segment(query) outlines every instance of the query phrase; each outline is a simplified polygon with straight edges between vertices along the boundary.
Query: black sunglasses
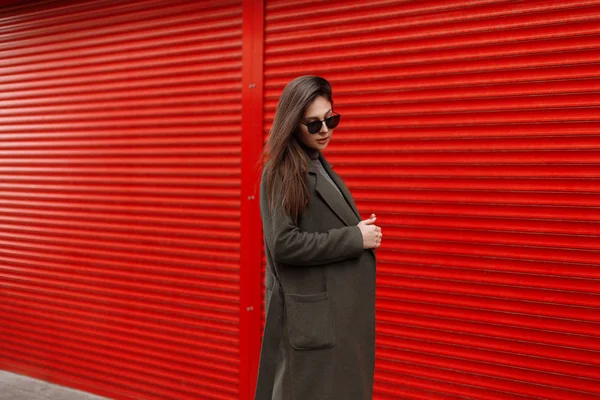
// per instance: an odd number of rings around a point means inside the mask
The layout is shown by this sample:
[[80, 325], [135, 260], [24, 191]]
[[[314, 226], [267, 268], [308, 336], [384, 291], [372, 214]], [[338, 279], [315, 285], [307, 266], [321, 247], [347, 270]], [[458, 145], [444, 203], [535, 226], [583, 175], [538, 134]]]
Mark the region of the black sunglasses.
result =
[[340, 121], [341, 115], [334, 112], [333, 115], [323, 120], [312, 121], [307, 123], [301, 121], [302, 124], [306, 125], [307, 129], [310, 134], [316, 134], [322, 129], [322, 124], [324, 121], [328, 129], [333, 129], [337, 127]]

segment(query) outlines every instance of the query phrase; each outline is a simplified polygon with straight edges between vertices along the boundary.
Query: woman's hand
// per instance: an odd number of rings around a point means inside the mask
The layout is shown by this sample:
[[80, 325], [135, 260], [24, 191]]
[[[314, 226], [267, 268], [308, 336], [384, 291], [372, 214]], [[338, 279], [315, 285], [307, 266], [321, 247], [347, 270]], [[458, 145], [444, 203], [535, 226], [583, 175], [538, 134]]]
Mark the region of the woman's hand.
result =
[[370, 218], [366, 220], [361, 221], [358, 225], [362, 233], [363, 239], [364, 248], [367, 249], [377, 248], [381, 246], [381, 239], [382, 237], [381, 228], [375, 225], [376, 216], [373, 213]]

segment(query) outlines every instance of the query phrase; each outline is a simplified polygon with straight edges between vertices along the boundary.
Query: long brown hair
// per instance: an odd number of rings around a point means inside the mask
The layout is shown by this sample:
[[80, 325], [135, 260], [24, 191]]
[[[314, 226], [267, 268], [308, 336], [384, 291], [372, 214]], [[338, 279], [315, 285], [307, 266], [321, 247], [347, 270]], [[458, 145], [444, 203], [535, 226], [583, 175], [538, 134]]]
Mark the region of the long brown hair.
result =
[[266, 161], [264, 175], [268, 203], [271, 211], [279, 208], [297, 223], [300, 216], [308, 204], [309, 196], [307, 181], [307, 156], [295, 134], [306, 110], [317, 96], [321, 96], [327, 99], [333, 105], [331, 84], [325, 79], [317, 76], [308, 75], [297, 77], [288, 83], [281, 94], [270, 133], [263, 152], [263, 160]]

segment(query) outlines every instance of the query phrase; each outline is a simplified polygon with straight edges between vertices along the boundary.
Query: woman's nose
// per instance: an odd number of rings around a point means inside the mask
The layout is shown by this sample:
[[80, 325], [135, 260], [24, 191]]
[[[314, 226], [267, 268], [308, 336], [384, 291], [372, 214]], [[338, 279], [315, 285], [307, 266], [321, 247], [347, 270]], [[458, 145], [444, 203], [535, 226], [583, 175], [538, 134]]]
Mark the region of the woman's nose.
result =
[[326, 126], [325, 121], [322, 121], [321, 126], [321, 130], [319, 132], [327, 133], [328, 131], [327, 124]]

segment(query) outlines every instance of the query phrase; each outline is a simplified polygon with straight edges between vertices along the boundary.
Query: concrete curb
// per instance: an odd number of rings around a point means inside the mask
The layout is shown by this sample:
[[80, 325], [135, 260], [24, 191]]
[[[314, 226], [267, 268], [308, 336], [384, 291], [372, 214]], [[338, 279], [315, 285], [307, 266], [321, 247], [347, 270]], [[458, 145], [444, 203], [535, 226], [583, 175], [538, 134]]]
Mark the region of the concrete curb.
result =
[[107, 398], [95, 395], [85, 392], [50, 383], [40, 380], [6, 371], [0, 370], [0, 400], [108, 400]]

